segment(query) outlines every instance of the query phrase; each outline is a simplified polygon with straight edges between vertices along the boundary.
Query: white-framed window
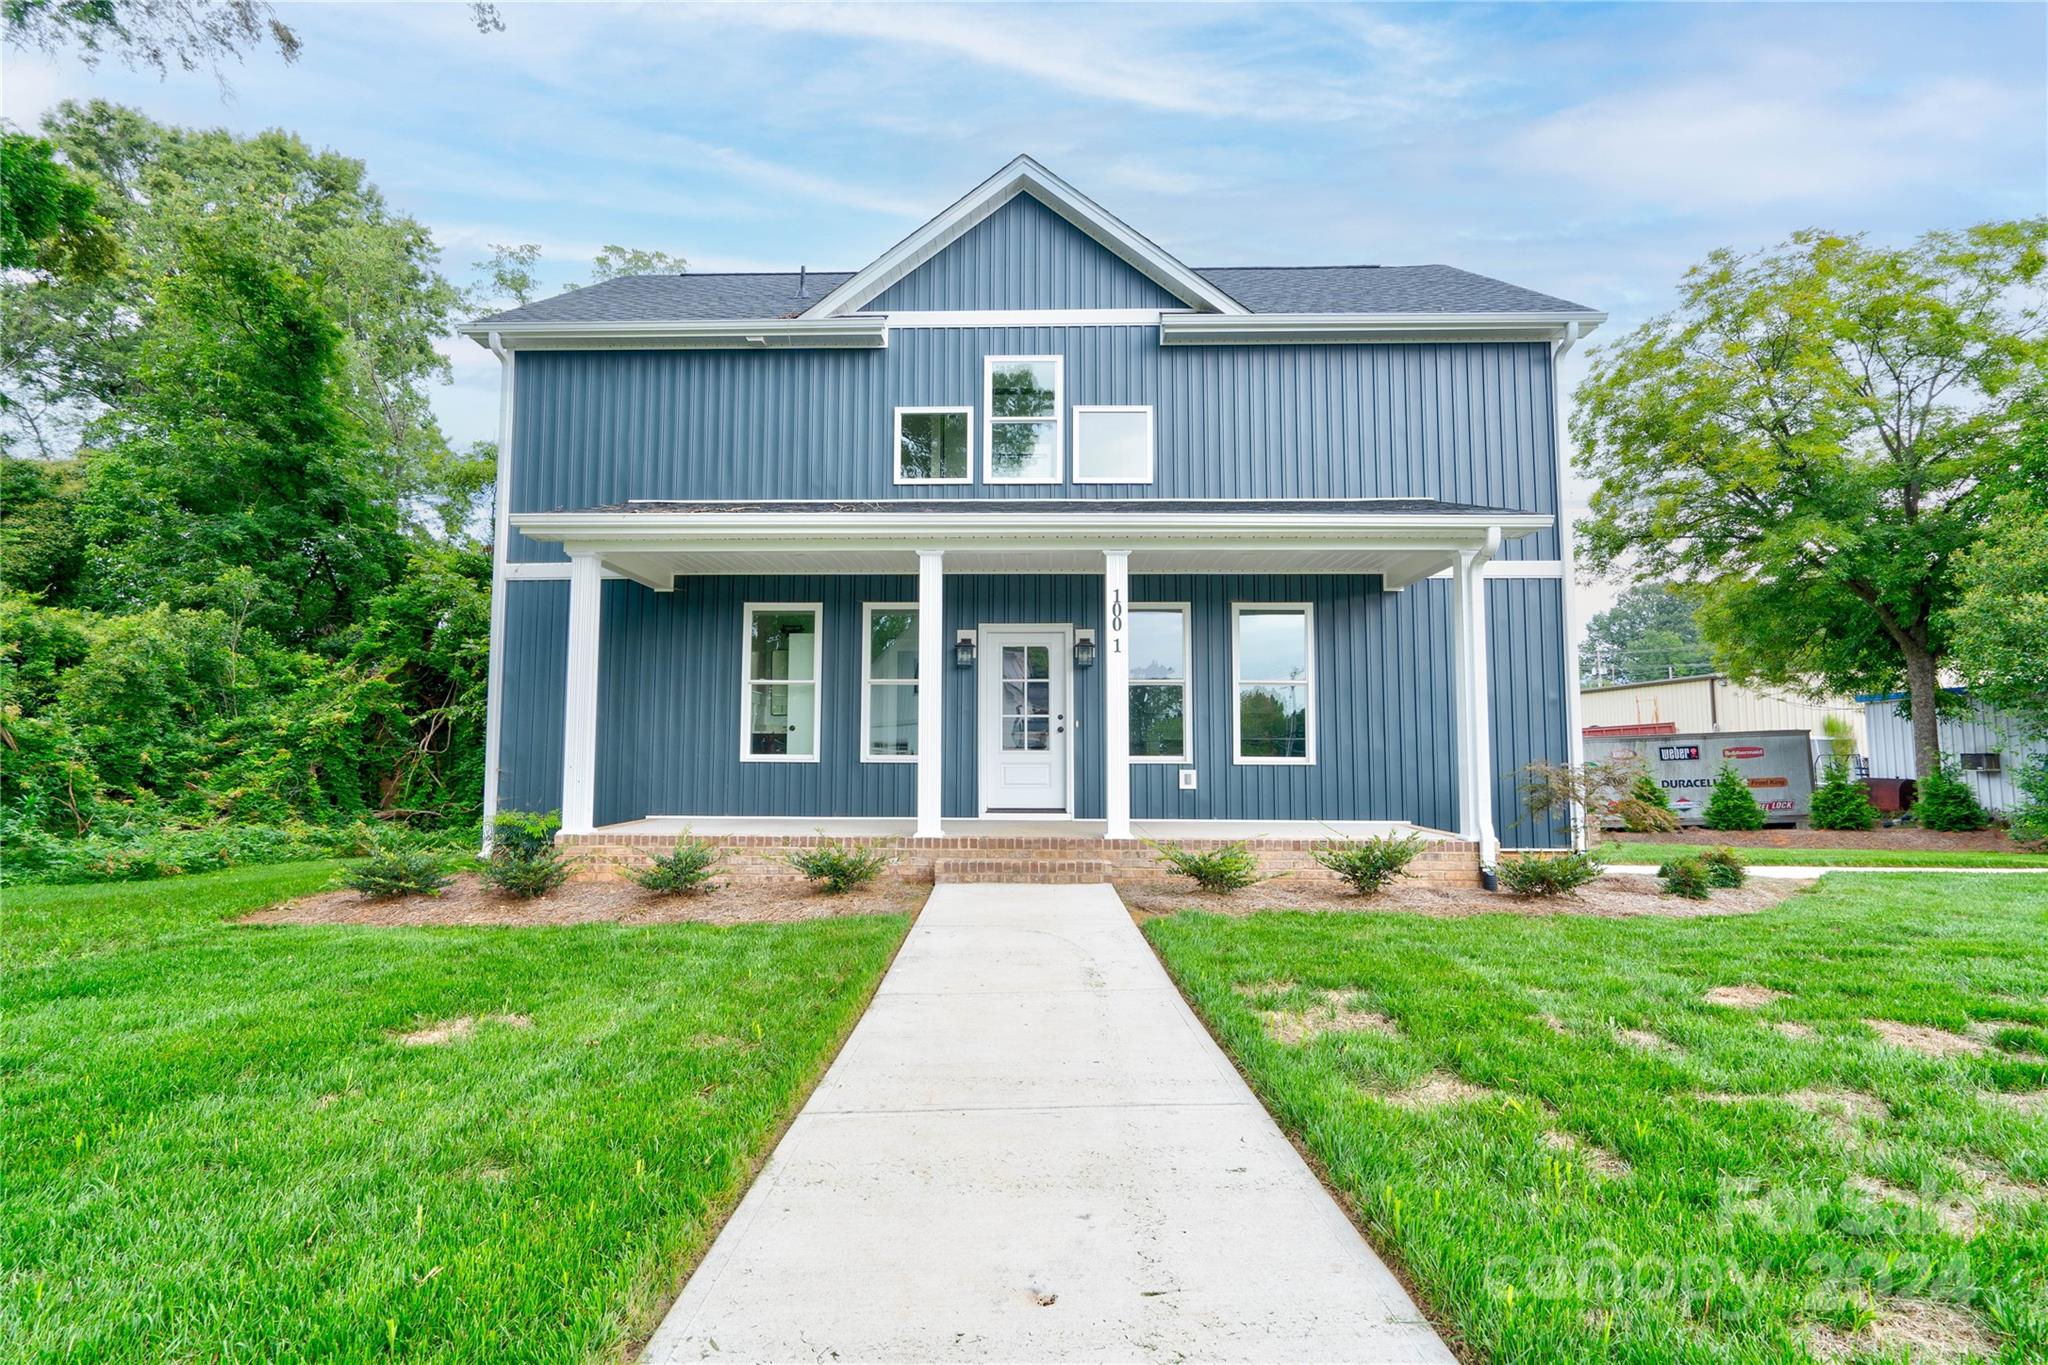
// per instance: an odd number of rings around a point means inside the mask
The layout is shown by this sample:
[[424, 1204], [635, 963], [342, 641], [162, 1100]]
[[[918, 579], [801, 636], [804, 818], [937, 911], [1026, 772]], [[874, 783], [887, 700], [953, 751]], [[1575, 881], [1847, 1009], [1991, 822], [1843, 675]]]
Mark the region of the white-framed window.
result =
[[894, 480], [896, 484], [965, 484], [973, 482], [972, 438], [972, 407], [899, 407], [894, 410]]
[[1314, 762], [1315, 724], [1313, 607], [1307, 603], [1233, 603], [1233, 762], [1240, 764], [1309, 764]]
[[864, 651], [862, 708], [863, 762], [915, 762], [918, 749], [918, 607], [911, 603], [868, 603], [863, 612]]
[[774, 762], [818, 762], [821, 718], [821, 603], [746, 603], [744, 609], [741, 757], [743, 761]]
[[986, 481], [995, 484], [1046, 484], [1063, 480], [1063, 358], [1059, 356], [990, 356], [985, 358], [984, 410], [985, 414]]
[[1188, 603], [1132, 604], [1126, 632], [1129, 649], [1128, 687], [1129, 753], [1133, 763], [1192, 763], [1192, 716], [1190, 612]]
[[1150, 484], [1154, 476], [1154, 420], [1152, 407], [1135, 405], [1075, 405], [1072, 409], [1073, 482], [1091, 484]]

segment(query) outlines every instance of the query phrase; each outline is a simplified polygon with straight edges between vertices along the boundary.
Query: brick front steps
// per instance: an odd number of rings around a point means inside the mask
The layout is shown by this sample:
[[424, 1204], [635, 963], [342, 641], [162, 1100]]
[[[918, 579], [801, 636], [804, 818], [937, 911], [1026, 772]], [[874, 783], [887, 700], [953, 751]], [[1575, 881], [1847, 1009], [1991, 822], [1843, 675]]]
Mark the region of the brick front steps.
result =
[[[893, 855], [889, 875], [911, 883], [1002, 882], [1100, 883], [1161, 874], [1157, 853], [1143, 841], [1061, 836], [1035, 837], [951, 836], [935, 839], [863, 836], [834, 840], [822, 835], [706, 835], [720, 848], [726, 875], [764, 882], [804, 880], [785, 860], [790, 852], [831, 842], [885, 847]], [[1414, 880], [1439, 887], [1480, 886], [1476, 844], [1463, 840], [1430, 840], [1408, 869]], [[652, 854], [674, 848], [679, 835], [600, 833], [560, 837], [559, 842], [574, 853], [623, 866], [645, 865]], [[1297, 884], [1343, 884], [1314, 861], [1310, 852], [1322, 841], [1303, 839], [1254, 839], [1246, 841], [1265, 873], [1288, 873]], [[1238, 841], [1223, 839], [1182, 839], [1174, 842], [1190, 850], [1212, 850]]]

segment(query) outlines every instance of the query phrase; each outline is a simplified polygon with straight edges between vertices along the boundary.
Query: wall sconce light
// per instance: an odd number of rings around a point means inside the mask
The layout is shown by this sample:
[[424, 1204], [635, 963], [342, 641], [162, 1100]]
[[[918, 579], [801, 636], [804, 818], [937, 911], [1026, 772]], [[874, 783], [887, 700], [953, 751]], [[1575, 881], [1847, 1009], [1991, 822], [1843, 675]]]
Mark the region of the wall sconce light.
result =
[[1097, 651], [1095, 631], [1091, 629], [1080, 629], [1076, 631], [1072, 657], [1074, 666], [1078, 668], [1092, 667], [1096, 663]]
[[976, 632], [971, 630], [961, 630], [956, 632], [956, 640], [954, 648], [954, 660], [956, 667], [965, 668], [971, 667], [975, 664], [977, 649]]

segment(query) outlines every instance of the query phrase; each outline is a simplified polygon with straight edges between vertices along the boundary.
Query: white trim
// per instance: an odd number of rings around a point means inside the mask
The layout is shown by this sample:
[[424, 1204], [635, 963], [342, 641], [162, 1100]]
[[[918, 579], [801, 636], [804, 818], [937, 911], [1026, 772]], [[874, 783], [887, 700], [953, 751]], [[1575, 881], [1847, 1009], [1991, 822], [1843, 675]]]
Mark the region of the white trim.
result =
[[[1070, 410], [1073, 421], [1072, 444], [1073, 484], [1106, 484], [1149, 485], [1154, 482], [1156, 470], [1156, 434], [1154, 410], [1151, 405], [1074, 404]], [[1082, 465], [1083, 452], [1081, 416], [1092, 413], [1143, 413], [1145, 420], [1146, 465], [1143, 478], [1101, 478], [1084, 476]]]
[[904, 548], [930, 548], [937, 539], [1037, 545], [1061, 535], [1092, 539], [1097, 546], [1105, 530], [1116, 529], [1120, 539], [1179, 544], [1192, 534], [1202, 534], [1221, 548], [1235, 543], [1263, 547], [1292, 543], [1372, 545], [1377, 548], [1440, 549], [1448, 543], [1442, 536], [1478, 544], [1492, 530], [1523, 534], [1554, 525], [1550, 515], [1491, 512], [1434, 514], [1355, 512], [1311, 514], [1221, 510], [1232, 500], [1218, 499], [1218, 512], [958, 512], [947, 508], [916, 511], [860, 512], [830, 509], [783, 512], [746, 511], [740, 502], [733, 511], [665, 512], [557, 512], [514, 515], [512, 525], [535, 540], [627, 547], [648, 542], [705, 545], [720, 541], [807, 542], [860, 541], [868, 548], [884, 548], [899, 537]]
[[891, 311], [886, 316], [888, 330], [950, 328], [1083, 326], [1158, 326], [1163, 313], [1176, 313], [1181, 310], [1146, 309], [1061, 309]]
[[1499, 848], [1493, 809], [1494, 772], [1490, 730], [1491, 699], [1487, 649], [1487, 582], [1481, 570], [1497, 547], [1491, 543], [1480, 550], [1460, 552], [1453, 587], [1453, 614], [1458, 724], [1459, 817], [1461, 832], [1479, 844], [1481, 868], [1492, 869], [1497, 863]]
[[[741, 662], [742, 666], [741, 713], [739, 744], [741, 762], [780, 763], [818, 763], [824, 744], [822, 721], [822, 698], [824, 689], [823, 632], [822, 602], [749, 602], [742, 604]], [[812, 615], [814, 641], [811, 684], [812, 692], [812, 752], [807, 755], [779, 754], [756, 754], [751, 752], [751, 701], [756, 686], [801, 685], [806, 679], [755, 679], [752, 675], [751, 645], [754, 614], [765, 611], [808, 612]]]
[[602, 586], [601, 567], [595, 553], [573, 554], [567, 629], [562, 780], [562, 832], [570, 834], [589, 833], [594, 827], [595, 773], [601, 651]]
[[1104, 550], [1104, 628], [1097, 654], [1098, 666], [1104, 670], [1105, 712], [1105, 837], [1111, 839], [1131, 838], [1131, 788], [1128, 699], [1130, 599], [1130, 551], [1121, 549]]
[[1161, 314], [1161, 345], [1200, 345], [1339, 343], [1390, 343], [1424, 341], [1554, 341], [1574, 327], [1581, 336], [1606, 319], [1605, 313], [1581, 311], [1546, 311], [1538, 312], [1483, 312], [1284, 314], [1226, 317], [1213, 314]]
[[511, 459], [514, 412], [515, 356], [492, 336], [486, 341], [501, 363], [501, 394], [498, 445], [496, 455], [492, 556], [493, 574], [489, 620], [486, 710], [486, 746], [482, 821], [482, 850], [490, 852], [495, 817], [498, 812], [504, 702], [504, 661], [508, 611], [510, 515]]
[[[1554, 580], [1566, 577], [1564, 562], [1559, 560], [1489, 560], [1483, 566], [1482, 575], [1489, 580]], [[1433, 579], [1449, 579], [1454, 577], [1454, 569], [1446, 568], [1429, 575]]]
[[[1557, 578], [1561, 581], [1561, 616], [1564, 632], [1565, 680], [1569, 760], [1574, 768], [1583, 768], [1585, 759], [1580, 678], [1579, 640], [1576, 623], [1576, 551], [1574, 527], [1566, 511], [1565, 457], [1562, 440], [1557, 363], [1579, 338], [1579, 327], [1571, 325], [1563, 339], [1553, 345], [1550, 358], [1551, 452], [1555, 476], [1554, 493], [1560, 556]], [[1571, 811], [1573, 849], [1583, 852], [1588, 844], [1585, 813], [1574, 804]]]
[[919, 676], [918, 709], [919, 748], [916, 778], [916, 833], [918, 837], [939, 837], [943, 829], [944, 700], [946, 671], [950, 662], [945, 646], [943, 551], [923, 550], [918, 552], [918, 638]]
[[[990, 818], [987, 795], [1000, 716], [1000, 678], [987, 672], [1000, 651], [991, 647], [991, 636], [1003, 634], [1059, 635], [1063, 642], [1060, 648], [1065, 681], [1062, 698], [1068, 722], [1065, 756], [1065, 806], [1058, 811], [1002, 811], [993, 818], [1005, 820], [1074, 820], [1076, 755], [1079, 732], [1072, 659], [1074, 627], [1071, 623], [983, 623], [977, 627], [977, 654], [975, 682], [977, 738], [976, 818]], [[991, 705], [990, 693], [994, 692], [999, 704]]]
[[735, 349], [886, 348], [888, 327], [882, 314], [828, 319], [769, 319], [542, 321], [463, 324], [455, 332], [486, 344], [495, 335], [507, 349]]
[[1193, 766], [1194, 704], [1192, 677], [1193, 646], [1192, 635], [1193, 614], [1190, 601], [1174, 602], [1133, 602], [1130, 607], [1131, 613], [1176, 611], [1182, 618], [1181, 636], [1182, 644], [1181, 675], [1177, 682], [1131, 678], [1126, 682], [1129, 687], [1146, 686], [1161, 687], [1178, 685], [1183, 691], [1183, 742], [1180, 754], [1167, 756], [1149, 756], [1129, 755], [1131, 764]]
[[1180, 262], [1027, 155], [1020, 155], [822, 298], [802, 315], [806, 320], [836, 317], [864, 306], [964, 235], [1019, 193], [1027, 192], [1114, 254], [1192, 306], [1238, 316], [1248, 311], [1219, 287]]
[[[918, 674], [912, 679], [874, 679], [871, 672], [873, 664], [873, 615], [877, 612], [919, 612], [919, 604], [915, 602], [863, 602], [861, 618], [861, 680], [859, 753], [861, 762], [881, 764], [916, 764], [920, 754], [876, 754], [872, 753], [871, 712], [872, 687], [879, 685], [899, 688], [907, 686], [918, 689], [920, 712], [922, 707], [922, 691], [925, 668], [921, 652], [916, 655]], [[920, 616], [916, 640], [921, 641], [922, 621]], [[922, 737], [920, 733], [917, 741], [922, 749]]]
[[[984, 481], [992, 485], [1056, 485], [1065, 481], [1065, 395], [1063, 355], [986, 355], [984, 359], [983, 389]], [[1017, 363], [1051, 363], [1055, 368], [1053, 387], [1053, 413], [1048, 417], [998, 417], [994, 411], [993, 380], [998, 365]], [[993, 430], [996, 425], [1023, 425], [1047, 422], [1054, 424], [1054, 466], [1051, 478], [998, 477], [994, 463], [995, 445]]]
[[[974, 408], [970, 405], [946, 406], [927, 406], [905, 405], [893, 409], [892, 429], [893, 437], [889, 454], [894, 485], [901, 486], [965, 485], [974, 483], [975, 472], [973, 432], [974, 428]], [[903, 417], [907, 415], [962, 414], [966, 419], [966, 474], [957, 478], [905, 478], [901, 461]]]
[[[1232, 764], [1239, 766], [1312, 766], [1316, 763], [1318, 713], [1315, 656], [1315, 620], [1313, 602], [1232, 601], [1231, 606], [1231, 673], [1230, 700], [1232, 724]], [[1246, 757], [1242, 751], [1240, 691], [1245, 686], [1281, 686], [1304, 685], [1307, 690], [1305, 756], [1299, 758], [1279, 757]], [[1297, 611], [1302, 614], [1305, 637], [1305, 670], [1301, 679], [1245, 679], [1240, 672], [1241, 656], [1240, 619], [1246, 610], [1257, 612], [1278, 612]]]

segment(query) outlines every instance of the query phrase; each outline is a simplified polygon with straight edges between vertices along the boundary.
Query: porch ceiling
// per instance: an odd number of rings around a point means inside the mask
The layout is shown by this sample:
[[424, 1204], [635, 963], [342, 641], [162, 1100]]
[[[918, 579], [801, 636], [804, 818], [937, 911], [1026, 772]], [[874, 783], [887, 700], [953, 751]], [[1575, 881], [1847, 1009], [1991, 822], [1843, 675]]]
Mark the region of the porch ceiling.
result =
[[1298, 500], [1285, 502], [1175, 500], [1168, 502], [1005, 499], [915, 503], [646, 504], [512, 516], [511, 523], [529, 537], [597, 556], [606, 568], [661, 591], [679, 576], [718, 574], [915, 574], [920, 551], [943, 550], [948, 574], [1101, 573], [1104, 549], [1128, 550], [1132, 573], [1333, 573], [1382, 575], [1388, 588], [1400, 587], [1452, 567], [1461, 552], [1490, 552], [1500, 543], [1552, 525], [1550, 516], [1409, 499]]

